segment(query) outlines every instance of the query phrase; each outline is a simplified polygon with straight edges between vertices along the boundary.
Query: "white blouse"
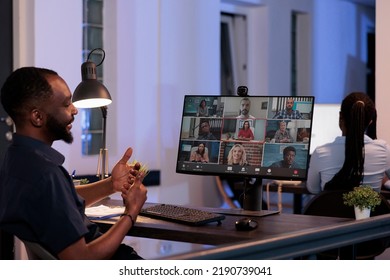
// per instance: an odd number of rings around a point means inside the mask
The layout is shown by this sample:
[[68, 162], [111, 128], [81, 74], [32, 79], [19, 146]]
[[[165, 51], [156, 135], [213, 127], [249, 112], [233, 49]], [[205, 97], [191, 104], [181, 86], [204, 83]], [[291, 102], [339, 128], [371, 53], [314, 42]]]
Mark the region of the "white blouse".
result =
[[[311, 193], [316, 194], [324, 190], [325, 184], [332, 179], [335, 174], [341, 169], [344, 162], [345, 154], [345, 136], [337, 136], [333, 142], [317, 147], [311, 155], [309, 168], [308, 172], [307, 187]], [[385, 176], [385, 172], [390, 169], [390, 147], [384, 140], [374, 140], [366, 135], [364, 137], [365, 151], [364, 174], [363, 184], [371, 185], [376, 191], [380, 191], [382, 185], [382, 181]]]

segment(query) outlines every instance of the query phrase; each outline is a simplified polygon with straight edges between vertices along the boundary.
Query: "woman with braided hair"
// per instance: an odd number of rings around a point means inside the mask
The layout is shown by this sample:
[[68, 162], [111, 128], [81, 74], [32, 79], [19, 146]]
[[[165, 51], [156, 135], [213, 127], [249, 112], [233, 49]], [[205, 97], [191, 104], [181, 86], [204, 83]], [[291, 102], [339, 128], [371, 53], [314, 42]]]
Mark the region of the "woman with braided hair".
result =
[[311, 193], [315, 194], [325, 190], [334, 190], [338, 189], [351, 190], [356, 186], [363, 184], [369, 185], [375, 190], [379, 192], [383, 181], [386, 177], [385, 173], [390, 167], [390, 148], [385, 141], [376, 139], [376, 111], [374, 103], [365, 93], [359, 92], [353, 92], [343, 99], [339, 116], [339, 126], [343, 135], [335, 138], [333, 142], [320, 146], [316, 147], [310, 159], [310, 164], [308, 172], [307, 188]]

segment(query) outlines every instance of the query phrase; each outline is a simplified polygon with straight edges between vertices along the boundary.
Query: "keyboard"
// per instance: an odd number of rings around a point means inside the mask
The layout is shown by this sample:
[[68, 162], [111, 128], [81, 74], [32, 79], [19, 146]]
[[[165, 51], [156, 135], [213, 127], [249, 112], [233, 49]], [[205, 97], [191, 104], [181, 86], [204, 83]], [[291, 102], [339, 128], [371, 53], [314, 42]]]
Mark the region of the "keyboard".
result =
[[203, 225], [208, 223], [215, 222], [221, 223], [221, 220], [225, 219], [224, 215], [196, 209], [181, 206], [166, 204], [158, 204], [152, 206], [144, 207], [139, 214], [145, 216], [158, 219], [165, 220], [195, 226]]

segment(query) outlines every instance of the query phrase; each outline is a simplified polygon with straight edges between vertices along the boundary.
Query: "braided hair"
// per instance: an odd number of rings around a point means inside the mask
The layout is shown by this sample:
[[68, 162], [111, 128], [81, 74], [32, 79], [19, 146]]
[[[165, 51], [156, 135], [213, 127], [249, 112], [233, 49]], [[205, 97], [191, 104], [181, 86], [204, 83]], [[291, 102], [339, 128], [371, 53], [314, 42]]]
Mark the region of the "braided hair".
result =
[[[345, 129], [345, 158], [343, 166], [334, 176], [330, 181], [326, 183], [324, 189], [327, 190], [333, 190], [340, 189], [351, 190], [362, 183], [364, 176], [364, 163], [365, 157], [364, 136], [370, 126], [375, 126], [376, 118], [376, 111], [374, 103], [365, 93], [359, 92], [353, 92], [344, 99], [341, 106], [341, 116]], [[371, 136], [376, 137], [376, 132], [374, 131]]]

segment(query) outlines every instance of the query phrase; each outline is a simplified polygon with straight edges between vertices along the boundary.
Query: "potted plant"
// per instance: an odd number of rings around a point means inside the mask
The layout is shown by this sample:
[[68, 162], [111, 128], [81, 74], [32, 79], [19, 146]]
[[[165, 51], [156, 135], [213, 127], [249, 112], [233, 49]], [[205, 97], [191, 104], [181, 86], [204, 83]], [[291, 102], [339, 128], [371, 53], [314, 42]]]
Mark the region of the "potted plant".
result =
[[368, 185], [361, 185], [356, 187], [351, 191], [343, 195], [344, 204], [350, 206], [355, 206], [355, 215], [356, 219], [361, 219], [370, 217], [370, 212], [375, 210], [375, 207], [381, 204], [381, 199], [379, 193], [374, 190]]

